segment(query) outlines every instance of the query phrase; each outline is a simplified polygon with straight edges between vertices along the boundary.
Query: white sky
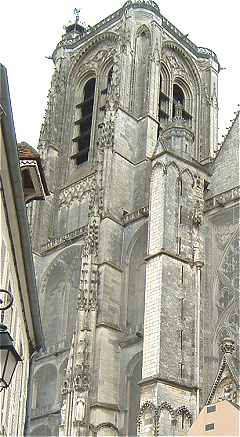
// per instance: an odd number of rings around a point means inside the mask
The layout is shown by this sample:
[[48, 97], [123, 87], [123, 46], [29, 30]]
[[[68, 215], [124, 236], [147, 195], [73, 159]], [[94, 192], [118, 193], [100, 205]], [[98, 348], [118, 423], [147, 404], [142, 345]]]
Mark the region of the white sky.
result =
[[[63, 25], [68, 23], [73, 17], [74, 7], [81, 8], [80, 19], [88, 24], [93, 25], [118, 9], [124, 4], [124, 0], [24, 0], [1, 0], [0, 51], [0, 62], [4, 64], [8, 71], [11, 98], [16, 131], [18, 141], [26, 141], [34, 147], [37, 147], [40, 129], [47, 101], [47, 95], [53, 70], [53, 62], [44, 57], [51, 55], [57, 43], [64, 32]], [[240, 0], [198, 0], [157, 0], [161, 13], [185, 34], [189, 32], [189, 37], [196, 45], [210, 48], [216, 53], [222, 67], [227, 68], [219, 73], [219, 140], [229, 126], [240, 101], [239, 75], [240, 67], [239, 45], [240, 41], [239, 32]]]

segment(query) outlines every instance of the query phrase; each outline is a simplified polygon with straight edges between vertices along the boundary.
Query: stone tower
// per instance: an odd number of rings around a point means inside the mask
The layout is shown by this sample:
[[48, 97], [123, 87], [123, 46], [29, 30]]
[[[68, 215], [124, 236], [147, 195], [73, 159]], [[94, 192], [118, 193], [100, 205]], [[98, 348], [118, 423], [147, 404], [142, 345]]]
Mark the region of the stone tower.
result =
[[[66, 31], [53, 54], [55, 69], [49, 94], [47, 109], [40, 136], [39, 151], [45, 164], [45, 172], [51, 194], [42, 207], [37, 205], [29, 213], [32, 223], [32, 233], [43, 326], [46, 338], [46, 350], [36, 358], [33, 370], [30, 435], [120, 436], [185, 434], [206, 398], [217, 369], [219, 358], [217, 344], [222, 327], [217, 310], [218, 293], [213, 264], [215, 243], [208, 239], [220, 230], [211, 221], [219, 212], [219, 205], [211, 203], [216, 191], [216, 182], [222, 161], [215, 157], [217, 141], [217, 79], [219, 67], [217, 57], [211, 50], [197, 47], [162, 15], [157, 4], [150, 0], [134, 0], [125, 2], [122, 8], [91, 28], [84, 28], [77, 18], [75, 23], [66, 27]], [[235, 235], [238, 218], [229, 207], [226, 218], [221, 207], [222, 221], [227, 227], [230, 220]], [[229, 191], [238, 184], [226, 176]], [[229, 300], [221, 305], [225, 312], [229, 310]], [[218, 266], [222, 265], [221, 250], [218, 255]]]

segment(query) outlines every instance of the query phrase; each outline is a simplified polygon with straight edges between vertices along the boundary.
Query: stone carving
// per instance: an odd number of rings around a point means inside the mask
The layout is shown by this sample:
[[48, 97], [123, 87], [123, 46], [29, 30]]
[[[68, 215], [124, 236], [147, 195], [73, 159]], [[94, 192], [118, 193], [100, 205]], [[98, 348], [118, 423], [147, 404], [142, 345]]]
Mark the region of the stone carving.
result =
[[203, 201], [197, 200], [196, 200], [193, 211], [192, 224], [192, 243], [193, 259], [195, 264], [200, 267], [203, 265], [202, 258], [202, 244], [200, 236], [200, 226], [202, 225], [203, 221]]
[[186, 68], [184, 64], [180, 60], [175, 51], [171, 49], [164, 49], [163, 52], [163, 61], [166, 62], [172, 73], [172, 74], [176, 75], [185, 76], [187, 72], [186, 73]]
[[85, 399], [83, 397], [79, 397], [79, 395], [76, 400], [75, 407], [75, 420], [78, 421], [82, 422], [84, 420], [85, 414], [85, 407], [86, 409]]
[[218, 270], [218, 291], [217, 302], [218, 314], [220, 318], [220, 316], [224, 310], [230, 303], [235, 296], [236, 298], [238, 294], [239, 284], [239, 240], [236, 236], [232, 241], [228, 247], [220, 266]]
[[183, 415], [187, 418], [188, 422], [188, 427], [190, 427], [193, 420], [192, 415], [189, 409], [184, 405], [174, 409], [169, 402], [166, 401], [162, 402], [157, 408], [152, 402], [146, 401], [141, 407], [137, 421], [138, 431], [139, 434], [145, 436], [151, 436], [159, 435], [159, 420], [161, 411], [166, 410], [169, 412], [171, 419], [171, 423], [169, 423], [169, 427], [176, 426], [177, 420], [176, 420], [179, 415]]
[[237, 399], [237, 388], [235, 383], [232, 379], [230, 375], [226, 376], [225, 376], [218, 386], [214, 397], [214, 401], [227, 400], [235, 403]]
[[223, 388], [223, 395], [219, 397], [219, 400], [227, 400], [233, 402], [235, 402], [237, 397], [237, 392], [236, 385], [231, 382], [231, 383], [226, 384]]
[[230, 240], [232, 236], [235, 232], [237, 228], [237, 225], [231, 224], [227, 224], [229, 225], [224, 225], [216, 227], [216, 240], [218, 244], [221, 248], [224, 247], [227, 242], [228, 241]]
[[130, 48], [131, 40], [131, 32], [127, 21], [128, 17], [128, 11], [125, 11], [125, 20], [122, 25], [118, 28], [118, 32], [120, 41], [120, 49], [121, 53], [126, 54], [127, 52], [127, 47], [129, 46]]
[[229, 337], [227, 337], [222, 340], [221, 347], [220, 347], [222, 352], [225, 353], [232, 354], [235, 349], [234, 340]]
[[82, 363], [80, 366], [80, 364], [76, 366], [74, 380], [74, 388], [76, 391], [83, 392], [88, 391], [90, 386], [89, 363]]
[[202, 225], [203, 221], [203, 201], [202, 203], [198, 200], [197, 200], [194, 207], [193, 218], [193, 225], [199, 226]]
[[96, 177], [94, 173], [93, 175], [89, 175], [88, 178], [85, 179], [61, 190], [59, 196], [59, 206], [64, 205], [68, 205], [75, 199], [79, 199], [86, 193], [95, 188], [96, 184]]
[[66, 399], [63, 399], [63, 401], [60, 413], [61, 415], [61, 425], [62, 427], [65, 423], [66, 411]]

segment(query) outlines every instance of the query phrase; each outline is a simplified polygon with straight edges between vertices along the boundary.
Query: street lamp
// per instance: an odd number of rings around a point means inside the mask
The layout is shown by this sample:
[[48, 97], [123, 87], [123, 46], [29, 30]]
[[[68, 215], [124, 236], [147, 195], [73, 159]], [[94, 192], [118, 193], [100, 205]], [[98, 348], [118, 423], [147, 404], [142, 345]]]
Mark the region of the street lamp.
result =
[[13, 340], [8, 331], [7, 332], [7, 327], [3, 324], [4, 316], [4, 311], [10, 308], [13, 302], [13, 298], [10, 292], [6, 290], [0, 289], [0, 309], [1, 313], [0, 330], [0, 392], [5, 388], [9, 387], [16, 367], [19, 361], [23, 361], [15, 349], [13, 344]]

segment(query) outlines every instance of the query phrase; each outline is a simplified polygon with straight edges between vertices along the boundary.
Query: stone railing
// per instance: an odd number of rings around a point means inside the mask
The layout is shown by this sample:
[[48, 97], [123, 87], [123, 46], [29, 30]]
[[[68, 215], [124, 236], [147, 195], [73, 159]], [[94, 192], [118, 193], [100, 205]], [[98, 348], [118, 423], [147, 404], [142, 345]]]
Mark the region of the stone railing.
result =
[[218, 59], [216, 54], [211, 50], [207, 48], [197, 46], [191, 41], [180, 31], [167, 19], [163, 16], [161, 15], [163, 27], [165, 29], [171, 33], [174, 36], [191, 51], [198, 57], [208, 58], [210, 57], [215, 60], [214, 61], [218, 63]]
[[68, 39], [64, 40], [64, 39], [58, 43], [57, 47], [64, 46], [69, 46], [74, 47], [78, 45], [80, 41], [83, 42], [89, 38], [89, 36], [93, 36], [118, 20], [124, 14], [124, 10], [132, 8], [134, 9], [138, 8], [142, 8], [150, 10], [162, 19], [163, 28], [170, 32], [174, 36], [186, 47], [191, 51], [198, 57], [208, 58], [210, 57], [219, 64], [216, 54], [211, 50], [207, 48], [202, 47], [198, 47], [192, 42], [167, 19], [160, 13], [159, 6], [152, 0], [128, 0], [122, 7], [114, 13], [110, 15], [93, 26], [89, 26], [84, 34], [78, 35], [74, 38], [69, 40]]
[[58, 237], [50, 241], [42, 246], [42, 252], [48, 251], [60, 245], [73, 240], [76, 238], [78, 238], [86, 235], [88, 226], [86, 225], [84, 226], [83, 226], [74, 230], [74, 231], [68, 233], [60, 237]]
[[160, 16], [160, 12], [159, 7], [153, 0], [129, 0], [124, 4], [123, 8], [129, 9], [132, 8], [142, 8], [147, 9], [153, 12], [157, 15]]
[[149, 208], [146, 206], [139, 209], [133, 211], [124, 215], [122, 218], [122, 223], [125, 225], [138, 220], [149, 215]]
[[212, 197], [206, 200], [205, 202], [204, 211], [208, 211], [212, 209], [222, 207], [226, 204], [236, 200], [240, 199], [240, 186], [239, 186], [225, 192]]

